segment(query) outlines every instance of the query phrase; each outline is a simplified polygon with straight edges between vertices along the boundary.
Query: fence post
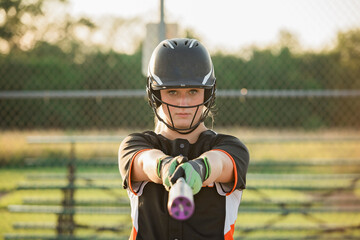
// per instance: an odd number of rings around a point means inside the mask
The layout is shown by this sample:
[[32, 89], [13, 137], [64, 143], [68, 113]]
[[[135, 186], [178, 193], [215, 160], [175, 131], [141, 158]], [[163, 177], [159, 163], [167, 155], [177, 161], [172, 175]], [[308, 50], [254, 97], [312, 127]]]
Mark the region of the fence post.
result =
[[75, 160], [76, 162], [75, 153], [75, 142], [71, 141], [70, 155], [68, 164], [67, 169], [68, 173], [67, 174], [68, 186], [62, 189], [63, 193], [63, 198], [62, 205], [64, 211], [58, 215], [57, 234], [59, 236], [67, 236], [72, 237], [74, 233], [74, 230], [76, 226], [74, 219], [75, 210], [74, 208], [75, 178], [76, 180], [76, 167]]

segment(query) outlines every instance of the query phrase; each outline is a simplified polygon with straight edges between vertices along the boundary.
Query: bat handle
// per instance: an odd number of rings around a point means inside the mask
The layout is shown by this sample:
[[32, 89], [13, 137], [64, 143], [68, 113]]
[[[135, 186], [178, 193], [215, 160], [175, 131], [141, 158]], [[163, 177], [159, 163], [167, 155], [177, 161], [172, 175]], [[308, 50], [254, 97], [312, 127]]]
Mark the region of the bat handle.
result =
[[175, 219], [180, 220], [185, 220], [191, 217], [193, 213], [195, 208], [193, 196], [192, 191], [188, 184], [186, 183], [184, 178], [179, 178], [176, 182], [171, 188], [169, 192], [168, 207], [169, 214]]

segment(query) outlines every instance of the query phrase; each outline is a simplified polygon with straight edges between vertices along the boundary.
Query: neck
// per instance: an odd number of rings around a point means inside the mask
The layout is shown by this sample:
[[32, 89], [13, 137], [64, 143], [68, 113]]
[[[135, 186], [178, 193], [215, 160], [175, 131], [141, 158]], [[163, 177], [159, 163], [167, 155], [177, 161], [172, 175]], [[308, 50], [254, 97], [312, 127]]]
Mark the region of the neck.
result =
[[160, 122], [161, 123], [157, 123], [163, 125], [159, 128], [157, 128], [156, 133], [160, 134], [169, 139], [173, 140], [179, 138], [185, 139], [189, 141], [191, 143], [195, 143], [197, 140], [200, 134], [205, 131], [208, 130], [204, 123], [201, 123], [195, 130], [190, 133], [186, 134], [182, 134], [170, 129], [164, 124]]

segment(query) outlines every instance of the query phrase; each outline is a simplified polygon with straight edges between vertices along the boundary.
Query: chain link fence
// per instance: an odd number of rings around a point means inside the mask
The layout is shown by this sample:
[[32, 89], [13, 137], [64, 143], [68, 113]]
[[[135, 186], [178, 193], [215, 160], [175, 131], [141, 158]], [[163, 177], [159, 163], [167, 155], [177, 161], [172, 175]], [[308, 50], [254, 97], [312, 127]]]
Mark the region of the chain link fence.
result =
[[[24, 5], [10, 7], [3, 4], [1, 15], [4, 19], [8, 18], [2, 26], [0, 65], [0, 101], [0, 129], [91, 129], [152, 128], [153, 118], [145, 98], [145, 78], [142, 74], [142, 41], [140, 36], [130, 33], [145, 29], [145, 23], [140, 20], [105, 19], [101, 22], [88, 18], [66, 17], [66, 9], [55, 8], [43, 15], [25, 8], [27, 2], [18, 1]], [[233, 54], [215, 50], [211, 51], [217, 78], [218, 94], [215, 126], [219, 127], [282, 128], [318, 129], [323, 128], [359, 128], [360, 90], [359, 54], [360, 23], [350, 29], [335, 33], [331, 47], [308, 51], [293, 43], [299, 41], [288, 31], [281, 31], [277, 44], [267, 47], [253, 46]], [[109, 36], [109, 44], [92, 43], [83, 39], [85, 34], [89, 40], [100, 34]], [[135, 49], [130, 53], [117, 50], [116, 42], [122, 42]], [[193, 37], [189, 31], [178, 32], [178, 37]], [[51, 14], [63, 17], [55, 23], [50, 19]], [[16, 16], [21, 22], [10, 24], [10, 20], [16, 21]], [[40, 9], [50, 10], [44, 6], [36, 6]], [[50, 42], [49, 35], [56, 34], [60, 36], [54, 36]], [[352, 13], [343, 11], [343, 16]]]
[[[147, 25], [152, 19], [147, 16], [126, 18], [116, 16], [94, 17], [69, 15], [69, 1], [39, 1], [5, 0], [0, 2], [0, 165], [4, 167], [0, 187], [0, 211], [6, 223], [0, 223], [0, 233], [14, 233], [4, 236], [8, 239], [21, 239], [15, 233], [20, 228], [23, 233], [30, 229], [46, 234], [60, 231], [95, 234], [104, 232], [103, 239], [117, 238], [119, 234], [126, 240], [130, 229], [129, 218], [125, 193], [119, 187], [121, 182], [116, 165], [117, 149], [122, 137], [133, 131], [153, 129], [154, 117], [145, 94], [146, 79], [142, 72], [144, 51], [158, 40], [149, 38], [157, 35], [146, 31], [155, 27]], [[249, 189], [246, 193], [242, 215], [236, 227], [235, 236], [248, 239], [289, 239], [290, 233], [298, 237], [314, 236], [326, 239], [354, 239], [359, 236], [358, 217], [359, 208], [360, 112], [360, 22], [356, 9], [360, 8], [357, 1], [343, 1], [344, 6], [338, 9], [336, 17], [349, 16], [349, 27], [337, 31], [326, 45], [311, 49], [302, 46], [295, 29], [281, 30], [276, 41], [265, 45], [254, 45], [230, 49], [218, 47], [209, 48], [213, 61], [217, 80], [216, 107], [214, 113], [214, 122], [206, 120], [207, 126], [237, 136], [245, 142], [251, 152], [251, 165], [249, 171]], [[57, 207], [71, 188], [62, 186], [69, 180], [68, 166], [72, 162], [78, 183], [75, 196], [67, 202], [70, 206], [75, 198], [81, 208], [77, 214], [70, 213], [70, 225], [59, 230], [59, 221], [69, 213]], [[182, 37], [197, 38], [206, 45], [209, 41], [188, 26], [182, 26], [182, 19], [177, 19], [168, 30], [168, 37]], [[336, 10], [333, 2], [322, 7], [323, 13]], [[22, 221], [31, 219], [29, 212], [39, 217], [33, 225]], [[20, 204], [48, 206], [32, 208]], [[112, 207], [101, 213], [100, 207]], [[33, 235], [33, 239], [51, 238]], [[8, 193], [15, 188], [15, 196]], [[269, 234], [265, 233], [269, 229], [276, 229]], [[58, 136], [66, 139], [56, 142]], [[274, 234], [281, 230], [285, 231], [280, 235]], [[36, 184], [47, 182], [42, 187]], [[311, 221], [303, 224], [304, 219]], [[321, 18], [325, 22], [332, 20]]]

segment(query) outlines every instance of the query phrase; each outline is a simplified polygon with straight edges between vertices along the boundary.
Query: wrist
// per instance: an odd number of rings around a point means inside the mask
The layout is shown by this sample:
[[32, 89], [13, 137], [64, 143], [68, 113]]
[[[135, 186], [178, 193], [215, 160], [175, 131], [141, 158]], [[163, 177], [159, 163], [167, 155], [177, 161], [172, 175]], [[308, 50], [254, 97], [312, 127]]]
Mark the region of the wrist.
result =
[[203, 182], [209, 178], [211, 172], [211, 168], [208, 160], [207, 157], [203, 157], [195, 159], [192, 161], [194, 162], [200, 166], [199, 169], [199, 173], [201, 177]]
[[172, 157], [167, 155], [164, 156], [157, 159], [156, 170], [156, 174], [160, 180], [161, 178], [162, 180], [162, 175], [163, 175], [162, 173], [163, 167], [166, 163], [172, 159]]

